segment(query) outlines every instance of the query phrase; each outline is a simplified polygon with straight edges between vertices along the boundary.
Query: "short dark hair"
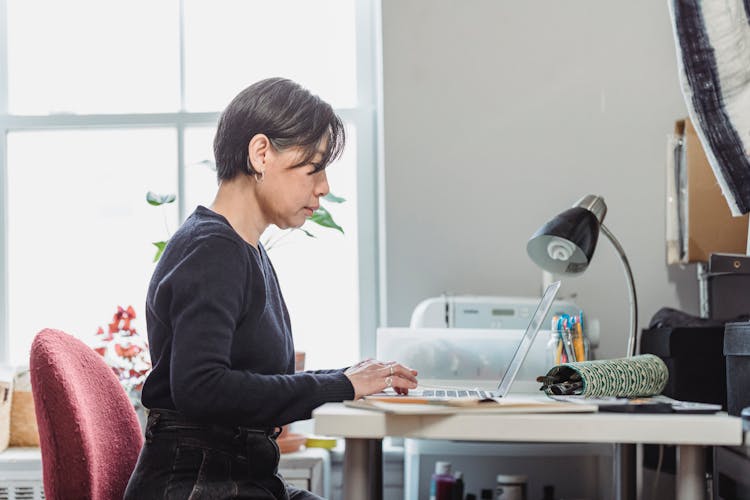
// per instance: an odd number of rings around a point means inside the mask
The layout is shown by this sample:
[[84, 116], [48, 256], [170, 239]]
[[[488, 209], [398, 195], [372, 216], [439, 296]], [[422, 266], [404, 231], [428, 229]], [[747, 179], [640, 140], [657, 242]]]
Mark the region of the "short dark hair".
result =
[[265, 134], [275, 149], [281, 150], [291, 147], [302, 147], [304, 155], [296, 167], [310, 163], [318, 152], [318, 147], [323, 139], [327, 139], [326, 149], [320, 162], [315, 165], [315, 172], [323, 169], [342, 153], [345, 142], [344, 125], [328, 103], [291, 80], [277, 77], [259, 81], [240, 92], [222, 112], [214, 141], [214, 152], [218, 180], [231, 180], [242, 172], [248, 175], [256, 172], [248, 169], [248, 143], [257, 134]]

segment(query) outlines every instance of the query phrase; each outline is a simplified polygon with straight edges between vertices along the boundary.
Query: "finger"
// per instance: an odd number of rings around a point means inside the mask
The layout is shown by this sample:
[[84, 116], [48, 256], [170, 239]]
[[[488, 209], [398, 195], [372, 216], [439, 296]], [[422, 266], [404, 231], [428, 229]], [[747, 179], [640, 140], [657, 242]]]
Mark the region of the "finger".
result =
[[391, 368], [391, 366], [395, 366], [397, 363], [394, 361], [389, 361], [385, 362], [377, 360], [373, 360], [378, 366], [386, 371], [390, 372]]
[[401, 391], [401, 394], [406, 395], [410, 394], [409, 393], [409, 389], [403, 388], [399, 388], [399, 391]]
[[385, 382], [386, 387], [391, 387], [398, 392], [399, 389], [408, 391], [408, 389], [415, 389], [417, 386], [417, 382], [403, 377], [397, 374], [398, 375], [390, 376], [386, 377]]
[[413, 375], [417, 375], [417, 370], [415, 370], [409, 367], [399, 363], [393, 363], [394, 370], [402, 370], [404, 374], [405, 373], [410, 373]]
[[394, 376], [396, 373], [396, 364], [394, 363], [388, 363], [383, 365], [380, 369], [381, 372], [385, 374], [384, 376]]
[[409, 368], [399, 364], [394, 364], [389, 367], [390, 372], [391, 370], [391, 375], [397, 375], [401, 377], [405, 378], [411, 381], [416, 382], [417, 380], [416, 376], [417, 372]]

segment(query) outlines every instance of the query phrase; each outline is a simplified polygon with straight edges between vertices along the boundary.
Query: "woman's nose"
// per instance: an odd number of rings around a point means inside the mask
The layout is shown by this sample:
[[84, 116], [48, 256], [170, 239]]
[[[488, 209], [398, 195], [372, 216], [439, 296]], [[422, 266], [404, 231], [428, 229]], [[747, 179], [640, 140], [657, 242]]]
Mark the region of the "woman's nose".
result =
[[330, 189], [325, 171], [321, 171], [321, 177], [316, 186], [316, 196], [324, 196], [329, 193]]

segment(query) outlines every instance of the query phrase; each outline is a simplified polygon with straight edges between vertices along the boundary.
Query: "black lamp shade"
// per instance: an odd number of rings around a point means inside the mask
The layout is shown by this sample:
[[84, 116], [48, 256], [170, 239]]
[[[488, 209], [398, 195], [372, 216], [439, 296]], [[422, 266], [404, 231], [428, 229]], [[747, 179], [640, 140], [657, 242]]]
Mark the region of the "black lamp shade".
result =
[[577, 274], [585, 271], [591, 261], [598, 239], [600, 223], [595, 214], [585, 208], [576, 206], [561, 213], [538, 229], [527, 243], [527, 252], [530, 257], [538, 266], [547, 271], [558, 274]]

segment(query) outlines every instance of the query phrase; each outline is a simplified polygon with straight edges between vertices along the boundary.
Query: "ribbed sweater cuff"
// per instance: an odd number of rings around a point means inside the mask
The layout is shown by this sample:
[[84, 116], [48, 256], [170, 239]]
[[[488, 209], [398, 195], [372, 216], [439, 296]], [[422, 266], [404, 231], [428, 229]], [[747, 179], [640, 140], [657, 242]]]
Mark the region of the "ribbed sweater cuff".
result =
[[323, 384], [320, 389], [321, 404], [329, 402], [338, 402], [346, 400], [352, 400], [356, 394], [349, 378], [342, 372], [331, 373], [329, 383]]

